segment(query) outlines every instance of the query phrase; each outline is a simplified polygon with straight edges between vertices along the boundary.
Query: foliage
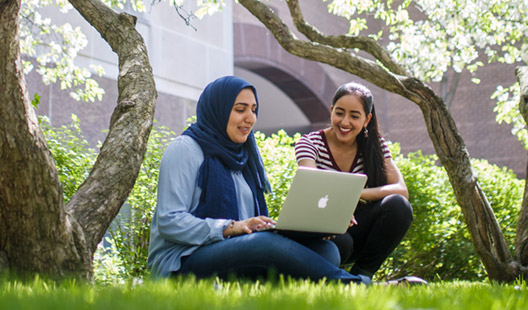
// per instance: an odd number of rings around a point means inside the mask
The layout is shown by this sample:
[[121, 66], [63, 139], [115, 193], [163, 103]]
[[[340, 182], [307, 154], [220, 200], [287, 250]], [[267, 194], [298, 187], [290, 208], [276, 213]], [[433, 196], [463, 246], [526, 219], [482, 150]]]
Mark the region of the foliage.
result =
[[346, 285], [341, 283], [315, 282], [299, 280], [279, 279], [274, 282], [253, 282], [239, 281], [225, 282], [213, 279], [203, 280], [195, 280], [191, 278], [172, 279], [154, 282], [147, 281], [140, 284], [130, 281], [123, 284], [106, 286], [82, 284], [69, 281], [57, 283], [36, 278], [33, 282], [25, 283], [14, 280], [0, 280], [0, 308], [13, 310], [30, 309], [83, 309], [87, 310], [96, 309], [188, 309], [343, 309], [436, 309], [440, 310], [469, 309], [526, 309], [528, 305], [528, 292], [525, 283], [510, 285], [494, 285], [485, 283], [453, 282], [434, 283], [428, 286], [416, 287], [390, 287], [375, 285], [369, 287], [362, 285]]
[[102, 285], [111, 285], [124, 284], [126, 279], [130, 279], [124, 263], [114, 241], [110, 238], [106, 238], [103, 242], [99, 243], [96, 251], [95, 251], [93, 260], [94, 276], [95, 283]]
[[[467, 69], [473, 82], [478, 84], [480, 81], [476, 75], [477, 70], [484, 65], [483, 60], [505, 64], [528, 63], [528, 22], [528, 5], [526, 1], [482, 0], [452, 0], [446, 1], [424, 0], [405, 0], [400, 2], [373, 0], [352, 1], [332, 0], [329, 4], [329, 11], [339, 16], [347, 18], [351, 24], [349, 34], [358, 35], [363, 31], [367, 31], [367, 19], [373, 18], [386, 25], [377, 34], [371, 36], [377, 38], [385, 35], [389, 38], [387, 47], [396, 61], [411, 71], [413, 75], [425, 81], [439, 81], [446, 77], [450, 68], [459, 73]], [[528, 148], [528, 131], [517, 107], [519, 100], [519, 84], [504, 87], [499, 84], [491, 99], [497, 99], [496, 118], [499, 123], [504, 122], [513, 125], [512, 133]]]
[[[391, 150], [398, 166], [405, 178], [414, 212], [414, 221], [404, 240], [398, 247], [381, 269], [378, 277], [395, 277], [411, 274], [418, 275], [428, 279], [438, 278], [443, 280], [460, 279], [467, 279], [471, 280], [482, 279], [486, 277], [484, 268], [475, 252], [462, 214], [457, 204], [445, 170], [436, 164], [438, 158], [434, 155], [423, 155], [419, 152], [411, 153], [406, 156], [399, 154], [398, 145], [392, 145]], [[514, 243], [517, 218], [521, 204], [524, 182], [516, 178], [512, 171], [492, 165], [484, 160], [471, 160], [482, 188], [494, 209], [498, 221], [509, 244]]]
[[83, 136], [80, 127], [80, 122], [76, 115], [72, 115], [72, 123], [68, 125], [64, 125], [58, 128], [52, 127], [47, 117], [39, 117], [40, 126], [46, 138], [46, 141], [54, 159], [62, 186], [64, 197], [64, 201], [67, 202], [87, 177], [95, 161], [97, 154], [95, 150], [91, 148]]
[[88, 69], [77, 66], [74, 61], [78, 54], [88, 43], [86, 37], [81, 31], [80, 27], [73, 28], [68, 22], [62, 25], [52, 24], [51, 20], [43, 16], [39, 10], [54, 5], [59, 9], [61, 13], [67, 14], [73, 7], [65, 0], [23, 0], [20, 15], [19, 41], [22, 54], [28, 57], [24, 62], [24, 70], [26, 74], [32, 71], [36, 65], [36, 72], [42, 76], [42, 81], [47, 85], [59, 81], [61, 89], [71, 89], [70, 95], [76, 100], [89, 101], [101, 100], [104, 91], [91, 76], [94, 72], [100, 76], [104, 73], [102, 67], [93, 65]]
[[497, 104], [494, 108], [494, 112], [497, 112], [496, 120], [499, 124], [504, 122], [504, 123], [512, 125], [511, 133], [516, 136], [518, 140], [522, 142], [524, 148], [528, 150], [528, 132], [525, 121], [518, 108], [520, 101], [520, 88], [519, 83], [516, 83], [509, 87], [498, 86], [491, 98], [497, 100]]
[[[404, 177], [409, 191], [410, 201], [413, 207], [414, 220], [404, 240], [387, 261], [378, 276], [398, 277], [402, 274], [415, 274], [432, 280], [438, 276], [442, 279], [447, 278], [478, 278], [482, 271], [480, 261], [474, 257], [474, 252], [471, 241], [467, 239], [465, 231], [467, 231], [460, 210], [456, 204], [453, 192], [444, 169], [435, 164], [437, 159], [435, 155], [425, 156], [418, 152], [408, 155], [406, 159], [398, 153], [394, 146], [392, 150], [396, 162]], [[468, 262], [469, 257], [473, 258]]]

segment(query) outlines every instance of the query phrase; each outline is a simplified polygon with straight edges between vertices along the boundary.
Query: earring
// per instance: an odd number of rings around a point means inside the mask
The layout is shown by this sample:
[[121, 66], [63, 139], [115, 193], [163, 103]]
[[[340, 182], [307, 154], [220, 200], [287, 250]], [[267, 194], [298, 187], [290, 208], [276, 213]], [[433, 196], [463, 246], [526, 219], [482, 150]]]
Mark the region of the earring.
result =
[[368, 138], [368, 130], [365, 126], [364, 128], [364, 137], [367, 138]]

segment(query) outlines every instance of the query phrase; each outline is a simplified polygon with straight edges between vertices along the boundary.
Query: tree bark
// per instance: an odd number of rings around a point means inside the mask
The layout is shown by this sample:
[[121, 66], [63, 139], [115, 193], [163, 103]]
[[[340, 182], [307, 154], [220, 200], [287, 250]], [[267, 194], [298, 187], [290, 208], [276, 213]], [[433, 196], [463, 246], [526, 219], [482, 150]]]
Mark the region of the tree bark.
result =
[[97, 0], [70, 1], [89, 22], [94, 25], [119, 56], [118, 102], [111, 119], [110, 130], [91, 173], [65, 207], [61, 187], [53, 159], [41, 131], [33, 108], [29, 100], [22, 70], [17, 33], [21, 0], [0, 0], [0, 65], [0, 270], [7, 269], [19, 275], [47, 274], [55, 278], [73, 277], [88, 280], [92, 279], [92, 257], [98, 243], [125, 200], [133, 186], [146, 150], [147, 141], [152, 125], [157, 94], [145, 46], [141, 37], [135, 29], [135, 19], [127, 14], [117, 14]]
[[74, 273], [89, 274], [91, 260], [76, 221], [64, 210], [62, 190], [53, 159], [38, 124], [37, 117], [29, 100], [25, 83], [20, 56], [18, 38], [18, 18], [21, 0], [0, 1], [0, 39], [4, 45], [0, 50], [0, 141], [0, 257], [0, 269], [11, 269], [23, 276], [33, 274], [45, 270], [49, 273], [62, 277]]
[[151, 66], [149, 62], [146, 46], [141, 36], [135, 29], [136, 18], [125, 13], [117, 14], [98, 0], [70, 0], [70, 2], [91, 25], [95, 27], [118, 55], [119, 61], [118, 89], [119, 93], [117, 105], [112, 115], [108, 134], [93, 169], [86, 181], [82, 184], [69, 202], [66, 207], [82, 225], [90, 250], [94, 252], [105, 232], [125, 201], [133, 187], [146, 151], [148, 139], [153, 123], [157, 94]]
[[[434, 145], [436, 153], [447, 172], [450, 181], [454, 189], [457, 201], [461, 208], [470, 232], [474, 246], [484, 265], [490, 278], [499, 281], [513, 281], [519, 274], [522, 266], [514, 262], [500, 228], [485, 195], [482, 191], [473, 172], [465, 144], [443, 100], [421, 81], [413, 77], [395, 62], [390, 57], [377, 42], [352, 36], [325, 36], [305, 22], [297, 0], [289, 0], [288, 5], [296, 28], [311, 41], [299, 40], [270, 8], [258, 0], [240, 0], [239, 2], [263, 23], [272, 33], [283, 48], [290, 53], [303, 58], [328, 64], [362, 78], [386, 90], [400, 95], [417, 104], [423, 113], [429, 135]], [[378, 59], [383, 66], [365, 58], [356, 55], [348, 50], [350, 48], [361, 49]]]
[[[528, 183], [525, 183], [524, 195], [519, 218], [517, 228], [515, 247], [515, 258], [524, 266], [528, 266]], [[520, 88], [520, 93], [519, 110], [526, 123], [528, 123], [528, 66], [516, 67], [516, 73]], [[528, 275], [525, 270], [524, 275], [527, 279]], [[528, 166], [527, 171], [528, 173]]]

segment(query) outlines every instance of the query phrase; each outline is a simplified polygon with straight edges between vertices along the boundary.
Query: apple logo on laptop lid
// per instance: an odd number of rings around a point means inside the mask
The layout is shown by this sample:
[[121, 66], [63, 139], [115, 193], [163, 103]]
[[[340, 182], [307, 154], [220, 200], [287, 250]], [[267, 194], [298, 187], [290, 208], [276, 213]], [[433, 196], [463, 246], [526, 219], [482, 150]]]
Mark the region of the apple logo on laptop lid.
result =
[[328, 199], [328, 195], [325, 196], [319, 199], [318, 204], [318, 208], [326, 208], [329, 197]]

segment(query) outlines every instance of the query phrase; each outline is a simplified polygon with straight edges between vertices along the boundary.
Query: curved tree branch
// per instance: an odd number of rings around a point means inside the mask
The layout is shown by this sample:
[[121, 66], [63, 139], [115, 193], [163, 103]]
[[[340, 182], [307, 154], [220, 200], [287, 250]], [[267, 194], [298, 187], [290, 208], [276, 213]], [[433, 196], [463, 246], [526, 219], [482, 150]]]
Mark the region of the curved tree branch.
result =
[[307, 59], [325, 63], [341, 69], [358, 76], [393, 93], [399, 94], [417, 103], [423, 100], [414, 94], [407, 91], [402, 82], [409, 77], [396, 75], [388, 71], [373, 61], [356, 55], [344, 49], [336, 48], [318, 43], [299, 40], [289, 29], [288, 27], [268, 6], [257, 0], [241, 0], [239, 2], [264, 24], [265, 27], [271, 31], [281, 46], [291, 54]]
[[317, 29], [306, 22], [304, 18], [298, 2], [297, 0], [288, 0], [287, 2], [295, 27], [311, 41], [337, 48], [358, 49], [362, 50], [370, 54], [384, 65], [390, 72], [399, 75], [411, 77], [413, 75], [408, 71], [395, 62], [389, 52], [375, 40], [369, 37], [353, 36], [349, 35], [331, 36], [324, 35]]
[[125, 201], [134, 184], [146, 151], [147, 142], [152, 126], [157, 95], [154, 80], [145, 45], [141, 36], [135, 29], [135, 17], [123, 13], [118, 15], [98, 0], [69, 0], [72, 4], [90, 24], [94, 26], [119, 56], [119, 69], [118, 86], [119, 94], [117, 106], [113, 113], [108, 134], [92, 171], [87, 179], [79, 188], [65, 208], [70, 211], [82, 226], [88, 246], [93, 252], [112, 221]]

